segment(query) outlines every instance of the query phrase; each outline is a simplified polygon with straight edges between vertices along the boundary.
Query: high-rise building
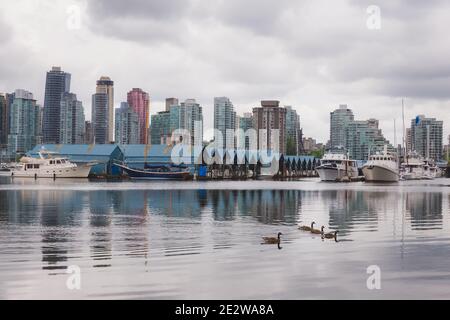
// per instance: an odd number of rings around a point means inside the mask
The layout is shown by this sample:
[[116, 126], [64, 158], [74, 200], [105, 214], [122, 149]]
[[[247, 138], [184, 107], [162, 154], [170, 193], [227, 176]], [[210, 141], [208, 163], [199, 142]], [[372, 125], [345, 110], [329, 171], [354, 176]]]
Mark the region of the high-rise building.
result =
[[10, 115], [11, 120], [10, 123], [10, 132], [8, 136], [8, 153], [14, 157], [21, 155], [32, 149], [37, 144], [42, 142], [42, 132], [40, 127], [41, 121], [41, 109], [39, 105], [36, 105], [36, 101], [33, 97], [33, 94], [25, 90], [19, 89], [15, 91], [14, 100], [11, 106]]
[[166, 98], [165, 103], [165, 111], [170, 111], [170, 107], [174, 105], [179, 105], [179, 100], [176, 98]]
[[115, 112], [115, 139], [116, 143], [121, 144], [139, 144], [140, 142], [138, 114], [132, 109], [130, 107], [127, 102], [122, 102], [120, 108], [117, 108]]
[[354, 120], [354, 116], [352, 110], [348, 109], [347, 104], [339, 105], [339, 108], [334, 111], [330, 113], [330, 149], [342, 148], [342, 147], [346, 148], [346, 128], [348, 124]]
[[300, 126], [300, 118], [296, 111], [290, 106], [285, 106], [286, 112], [286, 155], [298, 155], [303, 152], [303, 143], [302, 130]]
[[[229, 98], [225, 97], [214, 97], [214, 128], [220, 132], [221, 137], [222, 147], [231, 148], [235, 147], [235, 138], [234, 132], [236, 128], [236, 114], [232, 103]], [[215, 137], [215, 141], [218, 141], [219, 137]]]
[[139, 129], [140, 135], [140, 144], [149, 144], [148, 137], [149, 119], [150, 105], [150, 101], [149, 94], [139, 88], [133, 88], [127, 95], [127, 101], [129, 105], [138, 115], [139, 124], [140, 130]]
[[[114, 142], [114, 83], [109, 77], [103, 76], [96, 82], [96, 92], [99, 96], [95, 99], [100, 103], [99, 108], [104, 109], [105, 98], [106, 96], [106, 110], [102, 111], [99, 110], [97, 115], [102, 114], [106, 119], [96, 119], [102, 121], [106, 121], [106, 124], [97, 125], [94, 120], [94, 133], [95, 143], [109, 143]], [[102, 127], [102, 130], [106, 130], [106, 135], [105, 139], [99, 139], [95, 136], [96, 128], [99, 128]], [[92, 108], [97, 107], [93, 103]], [[98, 140], [102, 141], [104, 142], [98, 142]], [[105, 129], [103, 127], [106, 125]]]
[[60, 143], [65, 144], [83, 144], [85, 140], [85, 118], [83, 106], [81, 101], [78, 101], [76, 95], [72, 93], [63, 93], [61, 99], [61, 104], [60, 111], [61, 109], [60, 124]]
[[190, 145], [202, 145], [203, 141], [203, 118], [202, 107], [197, 103], [195, 99], [186, 99], [185, 102], [180, 104], [180, 114], [181, 112], [180, 120], [183, 125], [183, 129], [189, 130], [191, 140]]
[[9, 125], [9, 112], [7, 103], [6, 98], [3, 94], [0, 94], [0, 149], [4, 148], [6, 146], [8, 137]]
[[411, 128], [406, 128], [406, 134], [405, 139], [406, 151], [407, 153], [411, 151], [412, 151], [412, 143]]
[[71, 75], [61, 70], [61, 67], [52, 67], [52, 70], [47, 72], [46, 78], [43, 117], [43, 141], [46, 143], [60, 143], [60, 121], [61, 114], [60, 110], [62, 94], [70, 92], [70, 87]]
[[411, 141], [412, 143], [411, 150], [415, 150], [419, 154], [424, 157], [436, 160], [442, 160], [443, 140], [443, 121], [436, 120], [436, 118], [427, 118], [423, 115], [419, 115], [414, 119], [412, 119], [411, 124]]
[[163, 111], [151, 116], [151, 124], [150, 128], [151, 134], [151, 144], [170, 144], [171, 140], [172, 131], [171, 130], [171, 115], [170, 111]]
[[94, 142], [93, 131], [92, 122], [90, 121], [85, 121], [85, 144], [93, 144]]
[[[250, 137], [248, 133], [248, 129], [253, 129], [253, 117], [252, 113], [244, 113], [244, 115], [242, 116], [237, 116], [236, 118], [236, 122], [237, 128], [239, 131], [239, 135], [238, 133], [236, 144], [237, 149], [242, 149], [249, 150], [251, 149], [250, 142]], [[252, 148], [256, 149], [256, 145], [257, 141], [252, 142], [255, 144]]]
[[[253, 126], [256, 131], [257, 129], [258, 150], [274, 150], [283, 154], [285, 153], [286, 125], [286, 109], [279, 107], [279, 101], [271, 100], [267, 100], [265, 101], [261, 101], [261, 107], [253, 108]], [[273, 130], [278, 130], [279, 138], [275, 145], [272, 142], [272, 136], [274, 132]], [[277, 148], [276, 144], [278, 144], [278, 151]]]
[[95, 93], [92, 97], [92, 125], [93, 139], [93, 143], [98, 144], [105, 144], [110, 143], [109, 138], [109, 128], [110, 124], [109, 119], [109, 103], [108, 94], [104, 93]]
[[374, 153], [383, 151], [385, 145], [387, 145], [389, 151], [395, 151], [394, 149], [384, 137], [381, 130], [378, 126], [379, 122], [375, 119], [370, 119], [362, 121], [356, 120], [351, 121], [346, 124], [346, 131], [345, 135], [346, 139], [345, 144], [346, 149], [350, 158], [356, 160], [367, 160], [369, 155]]

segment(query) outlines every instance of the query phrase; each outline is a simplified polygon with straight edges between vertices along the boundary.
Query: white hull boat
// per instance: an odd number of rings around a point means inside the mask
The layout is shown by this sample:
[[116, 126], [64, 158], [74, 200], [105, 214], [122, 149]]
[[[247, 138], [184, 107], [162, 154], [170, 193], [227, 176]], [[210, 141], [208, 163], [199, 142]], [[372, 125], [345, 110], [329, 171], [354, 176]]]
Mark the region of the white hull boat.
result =
[[358, 173], [357, 162], [354, 160], [350, 160], [345, 154], [329, 153], [324, 155], [323, 159], [321, 160], [321, 164], [317, 167], [315, 169], [319, 176], [322, 181], [340, 181], [356, 179], [358, 178]]
[[383, 153], [371, 155], [368, 160], [364, 165], [362, 169], [366, 182], [399, 182], [400, 177], [397, 160], [396, 162], [395, 157], [387, 152], [387, 146], [385, 146]]
[[20, 161], [20, 164], [11, 170], [10, 174], [12, 177], [29, 178], [37, 179], [38, 178], [88, 178], [91, 168], [95, 164], [89, 164], [81, 166], [71, 162], [68, 159], [59, 157], [51, 157], [51, 153], [42, 150], [39, 154], [40, 158], [23, 157]]

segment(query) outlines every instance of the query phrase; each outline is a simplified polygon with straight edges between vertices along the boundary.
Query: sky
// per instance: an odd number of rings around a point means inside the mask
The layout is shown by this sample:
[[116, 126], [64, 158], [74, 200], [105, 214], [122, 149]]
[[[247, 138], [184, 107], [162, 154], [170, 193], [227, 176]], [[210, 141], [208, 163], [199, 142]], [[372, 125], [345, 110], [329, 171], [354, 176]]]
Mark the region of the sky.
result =
[[205, 129], [213, 127], [213, 97], [226, 96], [231, 99], [238, 114], [250, 111], [264, 99], [278, 99], [282, 105], [292, 105], [300, 115], [304, 135], [325, 143], [329, 138], [329, 113], [342, 104], [348, 104], [357, 119], [377, 118], [386, 137], [394, 142], [394, 118], [396, 123], [397, 143], [402, 141], [402, 98], [404, 98], [406, 123], [419, 114], [444, 120], [444, 136], [450, 135], [450, 43], [447, 35], [450, 22], [450, 2], [445, 0], [337, 0], [331, 1], [265, 0], [16, 0], [0, 2], [0, 92], [11, 92], [20, 87], [33, 92], [39, 104], [43, 104], [46, 72], [53, 66], [61, 66], [63, 70], [72, 74], [71, 90], [83, 102], [87, 119], [91, 118], [91, 96], [95, 91], [95, 82], [102, 76], [109, 76], [115, 83], [115, 105], [126, 100], [126, 92], [138, 86], [150, 94], [152, 114], [163, 110], [165, 97], [194, 98], [203, 106]]

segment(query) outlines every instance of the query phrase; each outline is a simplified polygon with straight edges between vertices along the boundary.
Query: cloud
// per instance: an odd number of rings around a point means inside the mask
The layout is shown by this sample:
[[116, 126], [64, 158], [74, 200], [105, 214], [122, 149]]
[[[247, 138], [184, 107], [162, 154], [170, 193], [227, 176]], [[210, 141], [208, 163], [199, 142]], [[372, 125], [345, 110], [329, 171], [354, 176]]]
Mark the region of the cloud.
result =
[[[134, 87], [141, 87], [150, 93], [153, 113], [163, 109], [165, 97], [196, 98], [204, 107], [206, 126], [212, 126], [213, 113], [212, 102], [214, 96], [229, 96], [240, 113], [251, 110], [262, 99], [279, 99], [283, 104], [295, 106], [302, 117], [305, 134], [325, 141], [328, 137], [329, 113], [341, 103], [348, 103], [359, 119], [379, 117], [392, 141], [392, 110], [399, 107], [402, 96], [408, 98], [407, 118], [422, 110], [444, 120], [448, 117], [448, 105], [450, 98], [450, 68], [448, 62], [450, 47], [446, 34], [450, 17], [450, 2], [442, 0], [421, 1], [387, 0], [370, 1], [342, 0], [331, 1], [265, 0], [178, 0], [160, 1], [128, 0], [63, 0], [56, 3], [48, 0], [30, 1], [18, 0], [0, 3], [1, 12], [9, 12], [0, 21], [0, 57], [4, 63], [0, 67], [0, 92], [21, 87], [32, 91], [42, 101], [45, 73], [53, 65], [58, 65], [72, 74], [72, 90], [82, 99], [89, 119], [91, 94], [95, 91], [95, 81], [102, 75], [108, 75], [115, 81], [116, 103], [125, 100], [127, 91]], [[83, 21], [81, 30], [68, 30], [66, 26], [67, 6], [80, 5]], [[366, 8], [374, 3], [381, 8], [381, 30], [369, 30], [366, 25], [368, 15]]]

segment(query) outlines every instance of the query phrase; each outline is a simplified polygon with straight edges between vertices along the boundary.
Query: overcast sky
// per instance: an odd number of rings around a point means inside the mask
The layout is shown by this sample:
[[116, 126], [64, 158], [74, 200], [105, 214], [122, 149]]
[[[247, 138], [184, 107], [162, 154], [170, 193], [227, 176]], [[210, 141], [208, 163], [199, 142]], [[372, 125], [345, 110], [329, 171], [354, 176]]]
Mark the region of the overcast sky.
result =
[[[163, 110], [165, 97], [196, 98], [204, 108], [205, 127], [211, 127], [213, 122], [213, 96], [229, 96], [239, 114], [249, 111], [263, 99], [278, 99], [284, 105], [292, 105], [299, 112], [305, 136], [312, 136], [323, 142], [329, 139], [329, 113], [340, 104], [348, 104], [358, 119], [377, 118], [384, 133], [393, 142], [395, 117], [397, 121], [397, 142], [401, 142], [401, 98], [405, 98], [407, 123], [418, 113], [444, 120], [445, 137], [450, 133], [450, 44], [448, 37], [450, 22], [450, 1], [442, 0], [336, 0], [332, 1], [264, 0], [16, 0], [0, 2], [0, 92], [10, 92], [19, 87], [34, 92], [39, 104], [43, 104], [45, 73], [55, 64], [72, 74], [72, 90], [84, 104], [87, 120], [91, 115], [91, 96], [95, 89], [95, 81], [104, 74], [115, 80], [115, 104], [125, 101], [127, 91], [134, 87], [140, 87], [151, 94], [151, 114]], [[379, 29], [374, 11], [366, 12], [370, 5], [379, 6], [381, 19]]]

